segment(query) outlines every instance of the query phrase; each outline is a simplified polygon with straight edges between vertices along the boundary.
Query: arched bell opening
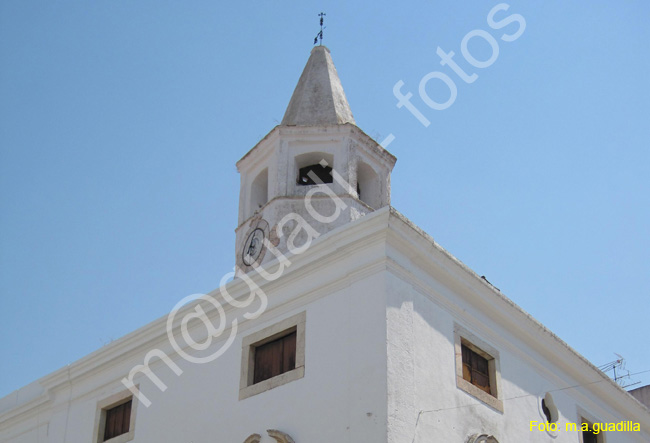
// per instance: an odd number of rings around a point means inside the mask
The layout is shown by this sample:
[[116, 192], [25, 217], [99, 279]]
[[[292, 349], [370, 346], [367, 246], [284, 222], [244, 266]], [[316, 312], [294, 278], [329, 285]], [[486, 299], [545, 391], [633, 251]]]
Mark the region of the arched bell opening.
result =
[[332, 183], [333, 181], [332, 173], [333, 155], [321, 152], [315, 152], [298, 155], [295, 159], [296, 172], [297, 176], [296, 181], [297, 185], [302, 186]]
[[379, 176], [371, 166], [365, 163], [360, 162], [358, 165], [357, 174], [357, 190], [358, 198], [372, 208], [377, 210], [381, 205], [381, 191], [379, 179]]
[[256, 211], [265, 205], [268, 201], [268, 168], [263, 169], [253, 181], [251, 187], [250, 198], [248, 212], [247, 216], [251, 216]]

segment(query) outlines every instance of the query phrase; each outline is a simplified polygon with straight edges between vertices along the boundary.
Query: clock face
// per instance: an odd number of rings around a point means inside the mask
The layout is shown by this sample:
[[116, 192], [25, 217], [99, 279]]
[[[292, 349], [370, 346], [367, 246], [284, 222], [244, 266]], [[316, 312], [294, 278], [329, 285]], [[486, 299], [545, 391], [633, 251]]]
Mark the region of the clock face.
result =
[[246, 266], [250, 266], [257, 261], [264, 245], [263, 242], [265, 235], [264, 231], [260, 228], [256, 228], [250, 234], [245, 242], [244, 247], [242, 254], [242, 261]]

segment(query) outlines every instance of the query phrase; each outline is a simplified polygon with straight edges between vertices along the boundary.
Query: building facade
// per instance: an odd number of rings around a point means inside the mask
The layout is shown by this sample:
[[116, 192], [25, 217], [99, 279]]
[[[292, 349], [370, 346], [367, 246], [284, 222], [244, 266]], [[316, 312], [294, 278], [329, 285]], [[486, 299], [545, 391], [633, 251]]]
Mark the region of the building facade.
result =
[[320, 45], [313, 50], [281, 123], [238, 162], [241, 184], [235, 260], [238, 271], [219, 288], [66, 367], [40, 379], [0, 400], [0, 441], [10, 443], [151, 443], [324, 442], [447, 443], [512, 442], [609, 443], [650, 441], [650, 411], [486, 281], [468, 268], [390, 205], [390, 174], [397, 159], [356, 126], [328, 49]]

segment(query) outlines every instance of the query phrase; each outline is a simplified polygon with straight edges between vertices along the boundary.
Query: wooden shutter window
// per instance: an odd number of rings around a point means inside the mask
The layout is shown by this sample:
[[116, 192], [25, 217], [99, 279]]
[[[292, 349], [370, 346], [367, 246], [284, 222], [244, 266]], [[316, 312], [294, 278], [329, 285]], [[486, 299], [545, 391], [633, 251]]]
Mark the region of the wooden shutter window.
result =
[[461, 348], [462, 352], [463, 374], [463, 378], [480, 389], [490, 394], [491, 392], [490, 388], [489, 365], [488, 360], [462, 343]]
[[118, 436], [129, 432], [131, 412], [132, 400], [130, 400], [124, 403], [106, 410], [106, 416], [104, 436], [104, 442]]
[[287, 335], [256, 347], [255, 346], [254, 369], [254, 379], [253, 383], [257, 383], [295, 369], [296, 353], [296, 344], [297, 332], [293, 331]]

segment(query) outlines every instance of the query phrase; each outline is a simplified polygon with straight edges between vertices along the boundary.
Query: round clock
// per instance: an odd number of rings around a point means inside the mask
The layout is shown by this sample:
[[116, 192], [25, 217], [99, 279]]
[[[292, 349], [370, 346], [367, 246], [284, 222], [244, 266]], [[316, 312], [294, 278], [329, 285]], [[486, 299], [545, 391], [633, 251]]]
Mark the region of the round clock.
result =
[[242, 252], [242, 259], [243, 263], [247, 266], [253, 265], [258, 259], [262, 251], [264, 245], [263, 242], [265, 235], [264, 230], [258, 227], [251, 232], [246, 241]]

